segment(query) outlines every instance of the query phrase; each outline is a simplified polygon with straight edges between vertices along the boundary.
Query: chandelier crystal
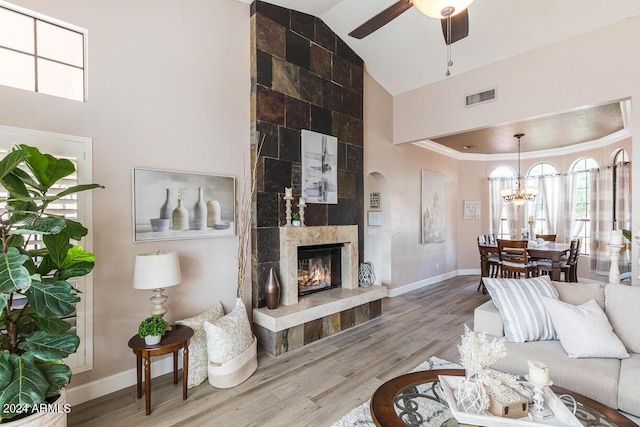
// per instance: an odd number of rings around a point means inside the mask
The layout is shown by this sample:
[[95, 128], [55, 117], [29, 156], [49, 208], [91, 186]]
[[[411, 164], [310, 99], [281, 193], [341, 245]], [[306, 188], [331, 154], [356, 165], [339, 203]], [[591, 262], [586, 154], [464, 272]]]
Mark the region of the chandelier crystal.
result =
[[523, 188], [521, 186], [521, 181], [523, 178], [520, 172], [520, 140], [525, 134], [521, 133], [513, 135], [518, 141], [518, 166], [517, 185], [515, 191], [508, 188], [501, 190], [501, 196], [505, 202], [512, 202], [518, 206], [522, 205], [528, 201], [534, 201], [538, 193], [538, 188], [531, 186]]

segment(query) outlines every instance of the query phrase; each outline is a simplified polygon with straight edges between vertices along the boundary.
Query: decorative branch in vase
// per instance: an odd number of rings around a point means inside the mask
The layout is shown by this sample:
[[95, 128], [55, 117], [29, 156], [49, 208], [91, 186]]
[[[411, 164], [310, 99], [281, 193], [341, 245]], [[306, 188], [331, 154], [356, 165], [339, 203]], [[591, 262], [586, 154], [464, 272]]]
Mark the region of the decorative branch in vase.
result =
[[[237, 287], [237, 298], [242, 299], [244, 286], [246, 277], [246, 266], [250, 252], [251, 231], [252, 217], [252, 201], [256, 186], [256, 173], [260, 155], [266, 135], [263, 135], [261, 140], [256, 149], [255, 158], [252, 159], [251, 169], [248, 175], [245, 172], [245, 181], [241, 192], [236, 202], [236, 209], [238, 217], [238, 235], [239, 241], [237, 257], [238, 264]], [[250, 181], [250, 187], [247, 191], [247, 181]]]

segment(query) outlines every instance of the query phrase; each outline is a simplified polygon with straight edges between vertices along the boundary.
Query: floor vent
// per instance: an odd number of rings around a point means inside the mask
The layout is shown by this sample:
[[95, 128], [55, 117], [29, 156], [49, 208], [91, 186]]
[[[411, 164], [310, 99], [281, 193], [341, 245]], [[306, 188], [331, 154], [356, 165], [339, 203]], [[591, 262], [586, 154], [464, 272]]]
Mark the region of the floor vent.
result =
[[482, 92], [466, 96], [466, 106], [469, 106], [490, 101], [494, 100], [496, 97], [496, 88], [490, 89]]

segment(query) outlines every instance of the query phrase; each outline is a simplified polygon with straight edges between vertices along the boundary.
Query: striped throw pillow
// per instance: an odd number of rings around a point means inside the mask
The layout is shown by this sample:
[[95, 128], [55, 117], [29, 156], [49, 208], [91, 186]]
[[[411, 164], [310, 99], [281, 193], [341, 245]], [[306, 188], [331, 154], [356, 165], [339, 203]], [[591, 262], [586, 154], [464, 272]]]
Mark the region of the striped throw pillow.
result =
[[548, 297], [554, 299], [559, 299], [558, 293], [547, 275], [535, 278], [525, 279], [483, 278], [484, 283], [503, 320], [505, 335], [508, 342], [522, 342], [557, 339], [557, 335], [550, 317], [542, 301], [542, 297]]

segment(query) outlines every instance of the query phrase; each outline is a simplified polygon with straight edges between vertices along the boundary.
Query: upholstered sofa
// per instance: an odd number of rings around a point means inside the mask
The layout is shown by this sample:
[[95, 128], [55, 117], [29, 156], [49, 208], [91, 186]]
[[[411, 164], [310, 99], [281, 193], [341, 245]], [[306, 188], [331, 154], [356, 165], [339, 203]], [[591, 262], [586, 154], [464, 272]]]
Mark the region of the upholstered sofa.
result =
[[[549, 365], [553, 384], [575, 391], [631, 416], [634, 421], [640, 422], [640, 410], [640, 287], [616, 284], [550, 282], [557, 291], [558, 300], [578, 307], [593, 299], [603, 309], [615, 335], [625, 347], [629, 357], [595, 357], [571, 358], [565, 350], [560, 339], [542, 340], [523, 342], [506, 342], [508, 357], [492, 366], [496, 369], [523, 376], [528, 372], [527, 360], [541, 361]], [[504, 336], [506, 325], [494, 301], [490, 300], [474, 310], [474, 331], [500, 337]]]

